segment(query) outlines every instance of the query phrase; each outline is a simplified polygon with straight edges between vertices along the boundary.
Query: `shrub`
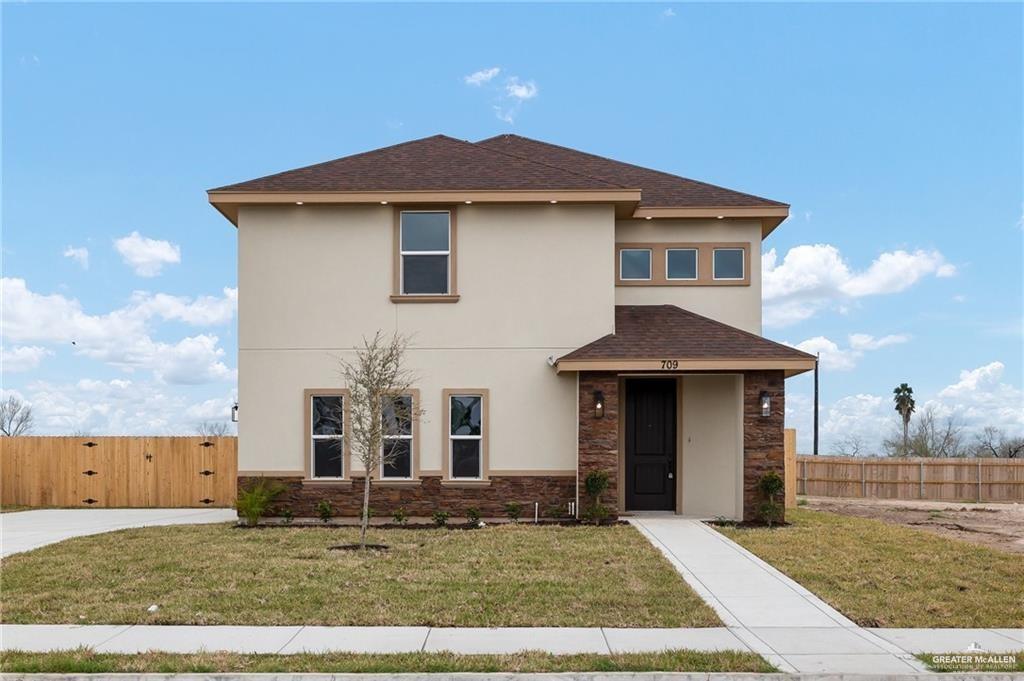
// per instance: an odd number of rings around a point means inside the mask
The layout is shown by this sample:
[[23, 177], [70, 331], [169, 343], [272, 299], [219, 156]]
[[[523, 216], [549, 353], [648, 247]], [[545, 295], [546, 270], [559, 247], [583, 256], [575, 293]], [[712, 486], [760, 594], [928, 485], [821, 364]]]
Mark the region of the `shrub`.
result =
[[466, 514], [467, 520], [470, 524], [475, 525], [479, 524], [480, 518], [481, 517], [480, 512], [476, 507], [471, 507], [467, 509]]
[[784, 493], [785, 482], [774, 470], [762, 475], [758, 483], [759, 490], [764, 499], [759, 509], [760, 517], [770, 529], [774, 522], [781, 520], [783, 516], [783, 504], [779, 502], [779, 496]]
[[448, 520], [450, 515], [447, 511], [436, 511], [432, 514], [432, 518], [436, 526], [440, 528], [447, 526]]
[[583, 512], [582, 517], [597, 524], [609, 516], [609, 509], [601, 503], [601, 497], [609, 485], [609, 475], [607, 471], [601, 470], [594, 470], [587, 475], [584, 481], [585, 492], [589, 499], [589, 507]]
[[294, 518], [294, 513], [290, 507], [286, 507], [280, 511], [280, 515], [284, 520], [285, 524], [291, 524]]
[[522, 511], [522, 505], [517, 502], [510, 502], [505, 504], [505, 511], [509, 518], [514, 522], [518, 522]]
[[266, 514], [275, 498], [286, 489], [280, 482], [261, 477], [253, 483], [241, 490], [238, 494], [236, 502], [236, 510], [245, 520], [248, 526], [256, 526], [260, 518]]
[[395, 510], [392, 514], [393, 521], [400, 525], [405, 525], [408, 521], [408, 516], [406, 511], [403, 506]]
[[329, 501], [325, 500], [321, 500], [316, 506], [316, 512], [320, 519], [325, 523], [329, 522], [334, 515], [334, 510]]

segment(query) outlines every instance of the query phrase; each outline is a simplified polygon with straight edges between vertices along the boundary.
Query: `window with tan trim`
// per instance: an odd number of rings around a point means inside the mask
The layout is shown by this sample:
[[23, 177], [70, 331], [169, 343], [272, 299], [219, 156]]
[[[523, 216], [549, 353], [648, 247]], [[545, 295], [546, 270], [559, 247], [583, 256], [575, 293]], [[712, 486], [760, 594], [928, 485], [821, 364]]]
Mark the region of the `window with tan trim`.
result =
[[385, 405], [382, 413], [383, 425], [380, 479], [385, 480], [410, 480], [416, 477], [416, 458], [418, 454], [416, 414], [418, 407], [418, 393], [393, 396], [391, 402]]
[[431, 207], [419, 208], [397, 207], [395, 211], [394, 260], [393, 302], [454, 302], [458, 299], [456, 281], [456, 230], [455, 209]]
[[488, 458], [488, 402], [489, 392], [485, 389], [445, 389], [443, 393], [444, 404], [445, 444], [444, 478], [453, 481], [485, 481], [489, 475]]
[[[685, 243], [642, 243], [616, 243], [615, 286], [750, 286], [750, 242], [713, 243], [709, 242]], [[645, 277], [637, 276], [644, 274], [644, 257], [632, 255], [638, 253], [650, 254], [649, 275]], [[632, 272], [626, 270], [626, 260], [630, 256], [642, 261]]]
[[306, 478], [312, 480], [344, 480], [350, 463], [348, 435], [349, 431], [348, 391], [340, 389], [306, 389], [304, 393], [305, 435], [305, 470]]

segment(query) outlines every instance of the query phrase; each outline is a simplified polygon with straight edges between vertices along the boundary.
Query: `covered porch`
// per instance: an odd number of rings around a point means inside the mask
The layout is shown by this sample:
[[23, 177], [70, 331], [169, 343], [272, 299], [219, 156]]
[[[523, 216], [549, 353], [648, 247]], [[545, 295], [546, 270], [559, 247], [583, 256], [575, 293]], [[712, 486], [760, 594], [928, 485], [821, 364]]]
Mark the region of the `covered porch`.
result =
[[586, 476], [592, 471], [604, 470], [611, 481], [602, 501], [614, 515], [658, 511], [703, 518], [758, 519], [760, 477], [771, 471], [784, 476], [785, 378], [814, 368], [814, 356], [672, 306], [619, 306], [616, 310], [616, 331], [557, 360], [557, 371], [576, 371], [578, 379], [578, 485], [582, 498]]

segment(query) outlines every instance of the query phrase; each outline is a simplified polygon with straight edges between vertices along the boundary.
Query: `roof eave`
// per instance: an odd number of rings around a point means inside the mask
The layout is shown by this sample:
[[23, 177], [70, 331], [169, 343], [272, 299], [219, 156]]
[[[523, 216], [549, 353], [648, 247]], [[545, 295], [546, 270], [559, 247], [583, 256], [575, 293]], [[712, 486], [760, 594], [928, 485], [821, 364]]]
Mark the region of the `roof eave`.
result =
[[766, 237], [789, 216], [790, 206], [783, 204], [778, 205], [733, 207], [716, 206], [676, 207], [652, 206], [638, 206], [631, 217], [636, 218], [669, 219], [674, 218], [704, 219], [742, 218], [760, 219], [762, 226], [762, 239]]
[[[732, 357], [691, 359], [667, 358], [593, 359], [577, 359], [565, 358], [555, 361], [555, 368], [557, 373], [579, 371], [652, 372], [670, 374], [688, 371], [737, 371], [760, 370], [783, 370], [787, 378], [812, 370], [815, 363], [814, 358], [772, 359], [756, 359]], [[665, 370], [665, 362], [672, 362], [673, 370]]]

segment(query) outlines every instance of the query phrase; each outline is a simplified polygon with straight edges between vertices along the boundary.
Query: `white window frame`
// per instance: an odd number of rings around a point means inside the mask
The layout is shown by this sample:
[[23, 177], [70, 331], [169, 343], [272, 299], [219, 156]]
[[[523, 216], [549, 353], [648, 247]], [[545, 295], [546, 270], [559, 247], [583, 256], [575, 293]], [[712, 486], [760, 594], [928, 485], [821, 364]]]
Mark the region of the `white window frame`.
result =
[[[335, 398], [342, 401], [342, 414], [347, 409], [346, 396], [342, 395], [322, 394], [310, 394], [310, 417], [309, 430], [311, 438], [310, 449], [310, 478], [318, 480], [344, 480], [346, 472], [345, 467], [345, 449], [346, 445], [345, 418], [342, 418], [341, 427], [342, 435], [319, 435], [314, 432], [314, 421], [315, 415], [314, 400], [318, 398]], [[341, 465], [341, 476], [316, 476], [316, 444], [317, 440], [340, 440], [339, 444], [334, 446], [338, 449]]]
[[[619, 277], [620, 281], [651, 281], [653, 276], [653, 249], [649, 248], [619, 248]], [[640, 251], [648, 253], [648, 277], [632, 277], [628, 278], [623, 276], [623, 253], [627, 252]]]
[[[408, 435], [389, 435], [385, 433], [382, 436], [381, 458], [379, 476], [381, 480], [409, 480], [414, 479], [415, 473], [414, 451], [415, 419], [410, 412], [410, 431]], [[409, 444], [409, 476], [384, 476], [384, 443], [389, 440], [408, 440]], [[396, 397], [405, 397], [409, 399], [411, 412], [415, 410], [415, 397], [411, 394], [404, 394]]]
[[[739, 247], [722, 247], [720, 248], [714, 248], [712, 252], [712, 278], [716, 281], [743, 281], [746, 277], [746, 249]], [[741, 255], [741, 266], [742, 264], [741, 276], [737, 277], [719, 277], [716, 275], [715, 260], [715, 254], [720, 251], [739, 251]]]
[[[399, 210], [399, 217], [399, 275], [399, 294], [405, 296], [426, 296], [451, 295], [451, 280], [452, 210]], [[415, 213], [425, 214], [432, 213], [445, 213], [448, 217], [448, 249], [433, 251], [407, 251], [402, 248], [404, 231], [403, 215]], [[441, 293], [409, 293], [405, 292], [404, 271], [404, 263], [406, 255], [413, 256], [421, 256], [442, 255], [446, 256], [446, 270], [447, 274], [445, 291]]]
[[[691, 247], [669, 247], [665, 249], [665, 277], [667, 281], [697, 281], [699, 278], [700, 252], [699, 248]], [[669, 253], [674, 251], [692, 251], [694, 255], [695, 268], [693, 277], [673, 277], [669, 275]]]
[[[453, 393], [449, 395], [448, 410], [448, 468], [450, 480], [482, 480], [484, 464], [484, 438], [487, 426], [484, 406], [486, 397], [482, 394], [478, 393]], [[451, 422], [452, 406], [453, 400], [460, 397], [475, 397], [480, 399], [480, 435], [456, 435], [451, 432], [452, 426]], [[454, 440], [478, 440], [478, 474], [474, 477], [455, 477], [453, 454], [454, 445], [452, 444]]]

